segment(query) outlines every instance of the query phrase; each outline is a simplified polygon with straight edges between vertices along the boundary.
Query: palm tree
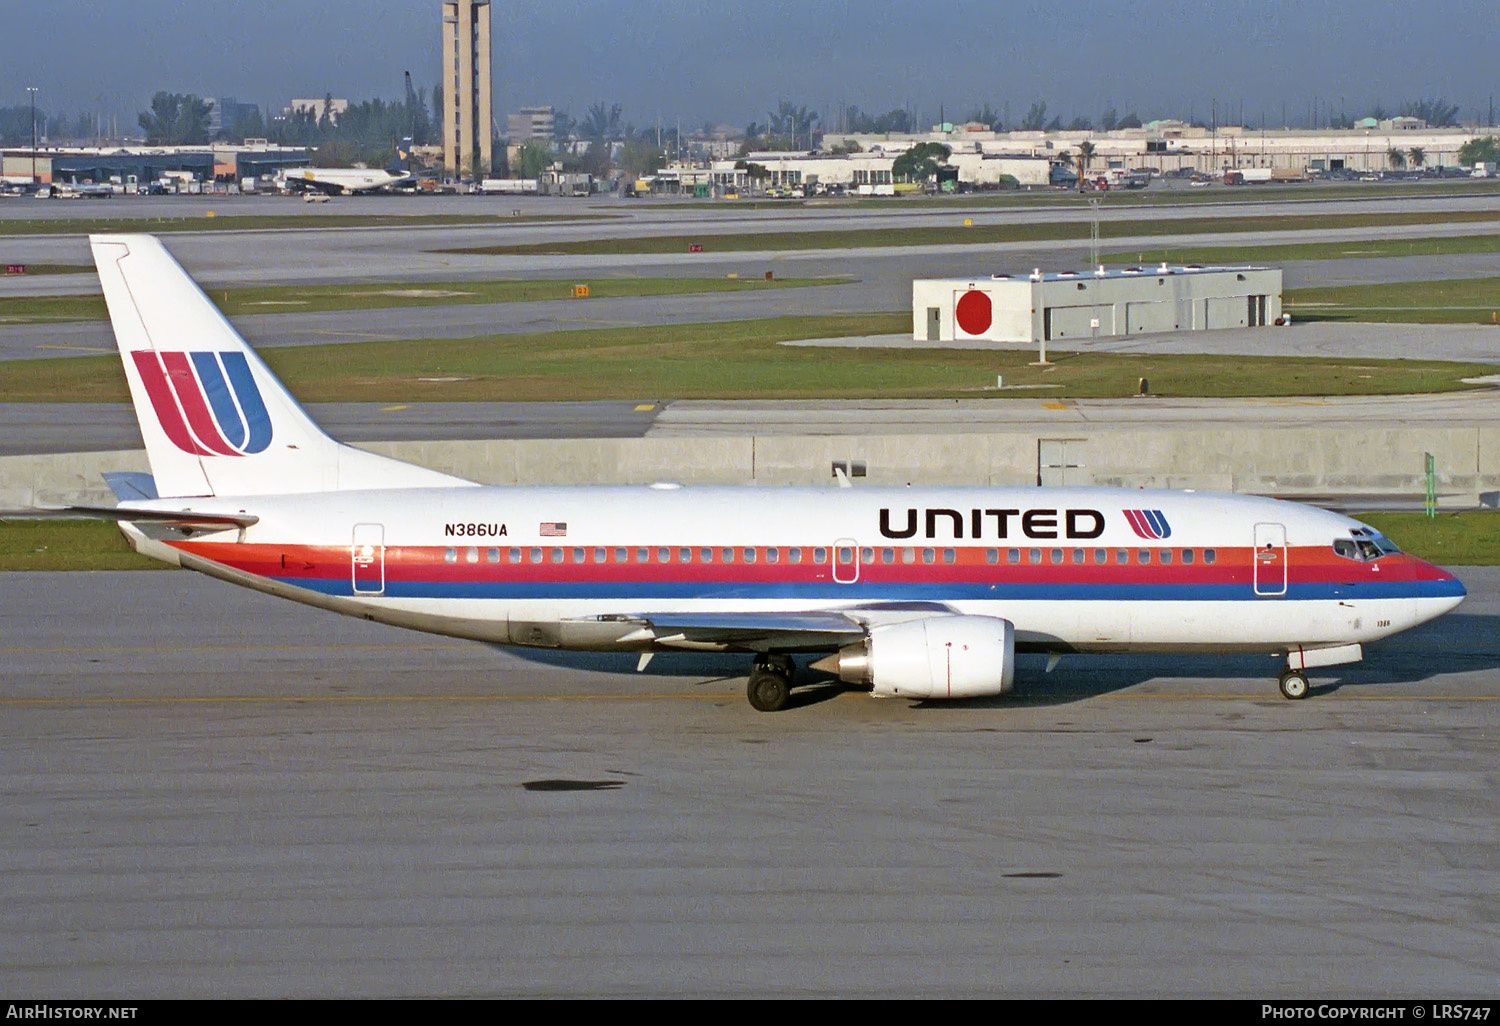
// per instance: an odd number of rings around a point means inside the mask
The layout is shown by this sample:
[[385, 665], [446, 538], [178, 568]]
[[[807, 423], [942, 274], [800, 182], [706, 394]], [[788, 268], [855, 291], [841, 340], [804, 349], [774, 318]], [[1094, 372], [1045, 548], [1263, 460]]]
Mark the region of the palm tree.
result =
[[1085, 176], [1096, 151], [1094, 144], [1087, 139], [1078, 144], [1078, 168], [1080, 177]]
[[1407, 152], [1408, 162], [1413, 167], [1419, 168], [1424, 166], [1425, 162], [1425, 150], [1421, 147], [1412, 147]]
[[1391, 147], [1388, 151], [1388, 161], [1392, 169], [1400, 169], [1405, 167], [1406, 161], [1405, 155], [1402, 150], [1396, 147]]

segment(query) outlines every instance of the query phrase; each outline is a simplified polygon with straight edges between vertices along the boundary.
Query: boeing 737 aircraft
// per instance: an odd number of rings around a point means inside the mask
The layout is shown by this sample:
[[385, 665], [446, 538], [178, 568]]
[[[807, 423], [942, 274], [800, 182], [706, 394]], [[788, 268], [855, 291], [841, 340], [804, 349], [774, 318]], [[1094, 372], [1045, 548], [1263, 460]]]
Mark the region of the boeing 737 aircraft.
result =
[[395, 162], [386, 170], [354, 167], [340, 168], [315, 168], [309, 167], [285, 169], [277, 175], [282, 189], [292, 192], [318, 191], [330, 195], [350, 194], [386, 190], [415, 182], [417, 177], [408, 171], [412, 138], [405, 138], [397, 148]]
[[70, 509], [117, 520], [138, 552], [236, 584], [350, 616], [431, 632], [508, 645], [639, 653], [641, 667], [656, 651], [739, 651], [753, 654], [747, 692], [756, 710], [784, 708], [797, 655], [878, 696], [941, 699], [996, 695], [1012, 689], [1016, 652], [1223, 652], [1285, 655], [1279, 690], [1289, 699], [1306, 696], [1308, 669], [1358, 661], [1363, 646], [1457, 607], [1466, 591], [1449, 572], [1398, 551], [1381, 533], [1345, 516], [1286, 502], [1240, 495], [1094, 488], [488, 487], [341, 445], [322, 432], [156, 239], [145, 235], [97, 236], [90, 239], [152, 472], [114, 478], [119, 507]]

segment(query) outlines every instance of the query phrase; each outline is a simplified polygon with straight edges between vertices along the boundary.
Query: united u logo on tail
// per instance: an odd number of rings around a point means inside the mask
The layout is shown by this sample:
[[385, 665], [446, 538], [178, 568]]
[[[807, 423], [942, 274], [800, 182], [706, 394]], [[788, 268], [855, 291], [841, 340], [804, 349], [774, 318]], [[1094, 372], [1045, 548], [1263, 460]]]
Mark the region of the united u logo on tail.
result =
[[267, 449], [272, 437], [272, 422], [243, 352], [132, 351], [130, 355], [140, 375], [159, 424], [173, 444], [185, 452], [202, 456], [241, 456], [259, 453]]
[[1171, 536], [1171, 529], [1163, 513], [1159, 510], [1126, 509], [1122, 511], [1135, 534], [1141, 538], [1151, 540], [1162, 540]]

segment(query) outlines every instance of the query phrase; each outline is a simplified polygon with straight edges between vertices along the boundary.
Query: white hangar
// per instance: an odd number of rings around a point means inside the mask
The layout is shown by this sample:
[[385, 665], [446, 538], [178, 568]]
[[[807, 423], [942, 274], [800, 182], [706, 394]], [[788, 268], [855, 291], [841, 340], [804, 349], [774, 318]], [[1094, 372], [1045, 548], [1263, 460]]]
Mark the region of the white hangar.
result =
[[913, 331], [915, 340], [1039, 342], [1178, 331], [1261, 326], [1275, 323], [1281, 316], [1282, 270], [1259, 267], [1161, 266], [1154, 269], [1133, 268], [1095, 271], [920, 280], [913, 281]]

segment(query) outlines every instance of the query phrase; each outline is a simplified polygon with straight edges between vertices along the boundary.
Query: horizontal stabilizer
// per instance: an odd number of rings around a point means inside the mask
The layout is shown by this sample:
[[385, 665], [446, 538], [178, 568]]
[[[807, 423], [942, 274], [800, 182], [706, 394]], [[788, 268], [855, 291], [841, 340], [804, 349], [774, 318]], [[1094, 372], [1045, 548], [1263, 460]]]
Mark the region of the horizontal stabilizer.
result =
[[146, 510], [123, 507], [75, 506], [0, 511], [0, 519], [99, 519], [130, 522], [155, 522], [191, 527], [249, 527], [259, 522], [259, 516], [242, 513], [233, 514], [196, 512], [187, 510]]

